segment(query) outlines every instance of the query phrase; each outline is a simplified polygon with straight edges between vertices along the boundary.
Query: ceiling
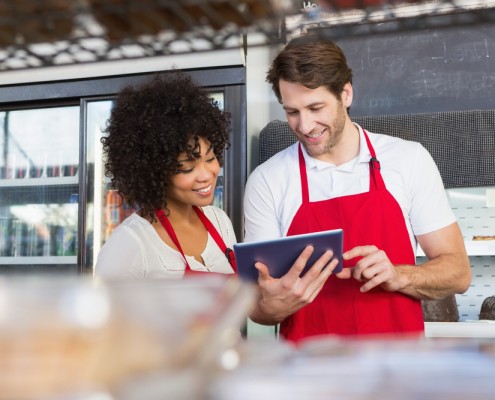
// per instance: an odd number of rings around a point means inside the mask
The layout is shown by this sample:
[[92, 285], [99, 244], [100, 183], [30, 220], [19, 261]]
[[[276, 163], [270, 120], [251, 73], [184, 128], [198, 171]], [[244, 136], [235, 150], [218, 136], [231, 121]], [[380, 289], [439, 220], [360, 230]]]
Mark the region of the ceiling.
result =
[[405, 29], [422, 28], [441, 23], [445, 24], [470, 23], [488, 19], [495, 22], [495, 17], [489, 1], [473, 0], [442, 0], [413, 2], [409, 0], [321, 0], [317, 2], [288, 0], [35, 0], [0, 1], [0, 70], [13, 70], [58, 65], [138, 58], [249, 46], [285, 43], [288, 36], [301, 30], [315, 25], [333, 30], [335, 37], [363, 33], [372, 33], [372, 29], [388, 23], [388, 29]]

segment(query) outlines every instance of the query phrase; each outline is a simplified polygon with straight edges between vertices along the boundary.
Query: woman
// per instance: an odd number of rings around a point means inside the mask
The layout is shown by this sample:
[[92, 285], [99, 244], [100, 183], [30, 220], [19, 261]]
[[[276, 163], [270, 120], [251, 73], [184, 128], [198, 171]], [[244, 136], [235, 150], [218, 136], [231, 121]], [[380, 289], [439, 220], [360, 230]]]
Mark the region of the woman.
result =
[[235, 263], [231, 249], [236, 240], [231, 222], [224, 211], [211, 205], [217, 178], [223, 161], [223, 153], [227, 144], [230, 121], [230, 116], [220, 110], [205, 90], [199, 87], [184, 73], [175, 71], [165, 76], [157, 76], [139, 86], [124, 88], [118, 95], [106, 129], [107, 136], [101, 139], [107, 160], [105, 166], [106, 174], [125, 201], [137, 211], [125, 219], [113, 232], [100, 251], [95, 268], [95, 276], [103, 278], [181, 278], [184, 274], [196, 272], [212, 272], [230, 274], [235, 272]]

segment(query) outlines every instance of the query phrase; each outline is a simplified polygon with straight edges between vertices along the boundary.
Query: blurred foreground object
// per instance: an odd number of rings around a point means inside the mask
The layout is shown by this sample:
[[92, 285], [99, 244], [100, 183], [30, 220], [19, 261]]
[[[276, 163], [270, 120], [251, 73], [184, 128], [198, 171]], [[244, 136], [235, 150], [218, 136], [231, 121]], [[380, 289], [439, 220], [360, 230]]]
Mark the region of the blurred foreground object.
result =
[[[132, 281], [94, 284], [92, 280], [80, 277], [17, 277], [0, 280], [0, 399], [19, 400], [69, 396], [88, 391], [116, 393], [130, 381], [157, 373], [176, 376], [180, 371], [187, 371], [187, 377], [194, 376], [197, 382], [189, 382], [189, 390], [201, 387], [203, 374], [214, 362], [225, 346], [232, 346], [240, 337], [240, 327], [254, 301], [254, 292], [235, 279], [216, 276], [184, 279], [179, 281]], [[135, 392], [135, 398], [150, 398]], [[168, 397], [162, 386], [160, 396]]]
[[[314, 400], [340, 399], [345, 400], [427, 400], [478, 400], [493, 399], [495, 395], [495, 370], [494, 345], [492, 341], [451, 340], [423, 340], [383, 335], [358, 338], [324, 337], [306, 340], [294, 353], [281, 342], [274, 342], [269, 346], [264, 343], [253, 343], [240, 368], [212, 383], [210, 400], [250, 400], [254, 399], [291, 400], [309, 399]], [[249, 356], [263, 352], [263, 356]]]

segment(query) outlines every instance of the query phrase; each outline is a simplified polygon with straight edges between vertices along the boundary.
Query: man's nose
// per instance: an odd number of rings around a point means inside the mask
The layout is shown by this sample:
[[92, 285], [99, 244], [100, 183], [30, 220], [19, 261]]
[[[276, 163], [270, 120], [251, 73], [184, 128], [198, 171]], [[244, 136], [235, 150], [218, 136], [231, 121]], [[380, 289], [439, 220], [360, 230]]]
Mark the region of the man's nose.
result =
[[313, 118], [309, 115], [306, 113], [301, 113], [300, 115], [298, 128], [300, 133], [304, 134], [308, 134], [312, 132], [314, 128], [315, 124]]

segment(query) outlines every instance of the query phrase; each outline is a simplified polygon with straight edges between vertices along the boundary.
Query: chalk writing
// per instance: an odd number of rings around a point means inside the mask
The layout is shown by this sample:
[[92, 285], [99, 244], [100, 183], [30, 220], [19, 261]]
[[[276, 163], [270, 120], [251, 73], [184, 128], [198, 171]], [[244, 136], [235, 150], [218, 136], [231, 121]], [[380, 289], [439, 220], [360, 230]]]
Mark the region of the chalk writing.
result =
[[315, 3], [308, 1], [303, 1], [302, 8], [306, 10], [306, 9], [315, 8], [319, 7], [320, 6], [316, 3]]
[[352, 105], [353, 115], [378, 115], [423, 112], [449, 111], [473, 109], [495, 109], [495, 60], [492, 56], [495, 52], [495, 43], [491, 38], [495, 37], [495, 26], [491, 24], [480, 24], [469, 26], [403, 32], [393, 35], [379, 34], [362, 37], [344, 38], [337, 41], [343, 49], [354, 74], [353, 84], [356, 94]]

